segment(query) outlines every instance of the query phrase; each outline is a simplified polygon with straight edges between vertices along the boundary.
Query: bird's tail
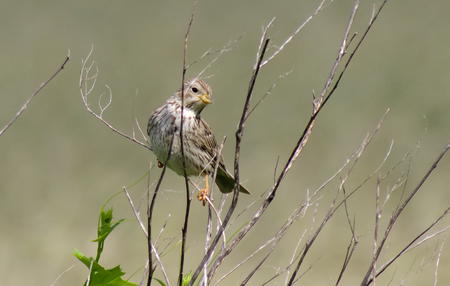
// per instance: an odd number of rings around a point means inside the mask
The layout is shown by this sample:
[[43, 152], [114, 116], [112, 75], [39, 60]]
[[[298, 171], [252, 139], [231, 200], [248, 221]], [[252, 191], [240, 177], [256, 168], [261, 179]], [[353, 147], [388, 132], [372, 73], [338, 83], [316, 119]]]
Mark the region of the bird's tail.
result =
[[[235, 185], [235, 180], [231, 174], [227, 171], [222, 168], [218, 168], [216, 179], [215, 181], [217, 185], [222, 193], [229, 193], [233, 191], [234, 183]], [[239, 187], [239, 191], [246, 194], [250, 194], [250, 193], [246, 188], [241, 185]]]

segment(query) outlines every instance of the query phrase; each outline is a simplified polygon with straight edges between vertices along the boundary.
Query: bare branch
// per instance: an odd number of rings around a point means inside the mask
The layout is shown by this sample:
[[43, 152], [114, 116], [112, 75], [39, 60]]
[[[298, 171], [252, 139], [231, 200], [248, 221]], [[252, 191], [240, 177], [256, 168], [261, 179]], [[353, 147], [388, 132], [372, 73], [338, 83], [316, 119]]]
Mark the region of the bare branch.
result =
[[351, 196], [357, 191], [355, 190], [345, 196], [337, 205], [337, 196], [339, 192], [337, 193], [336, 197], [331, 204], [327, 213], [324, 217], [321, 223], [311, 237], [304, 246], [303, 251], [295, 268], [288, 282], [287, 286], [293, 285], [296, 281], [296, 277], [299, 270], [304, 260], [310, 249], [321, 232], [325, 226], [335, 213], [345, 202]]
[[139, 131], [141, 135], [145, 142], [148, 142], [148, 138], [147, 137], [143, 131], [137, 118], [135, 118], [135, 123], [138, 128]]
[[[247, 262], [257, 254], [270, 245], [271, 246], [269, 251], [267, 254], [267, 258], [271, 254], [280, 241], [284, 236], [287, 232], [287, 231], [299, 217], [303, 216], [305, 214], [306, 210], [309, 206], [309, 203], [302, 203], [299, 207], [297, 207], [294, 211], [288, 218], [278, 231], [269, 239], [253, 251], [250, 255], [243, 259], [237, 264], [229, 271], [220, 278], [215, 284], [216, 285], [218, 284], [237, 269]], [[305, 200], [308, 202], [309, 199]], [[257, 267], [259, 268], [262, 264]]]
[[65, 274], [75, 267], [75, 264], [73, 264], [70, 266], [57, 276], [57, 277], [52, 283], [50, 286], [55, 286], [59, 279]]
[[438, 272], [440, 261], [441, 256], [444, 246], [445, 242], [446, 241], [442, 242], [439, 248], [437, 255], [436, 261], [436, 265], [434, 275], [434, 281], [433, 286], [437, 286], [438, 278]]
[[348, 46], [350, 30], [359, 2], [360, 1], [356, 1], [353, 7], [352, 14], [347, 25], [344, 35], [344, 38], [339, 50], [338, 56], [331, 69], [330, 75], [320, 96], [314, 104], [313, 112], [302, 134], [298, 140], [293, 150], [279, 176], [276, 182], [272, 187], [261, 206], [250, 221], [237, 235], [235, 239], [231, 241], [224, 253], [216, 259], [211, 268], [209, 276], [214, 272], [224, 259], [236, 246], [239, 242], [252, 228], [260, 218], [267, 208], [272, 202], [281, 183], [308, 141], [317, 116], [336, 90], [341, 79], [359, 47], [364, 40], [368, 32], [372, 29], [373, 24], [384, 5], [381, 6], [377, 12], [376, 16], [366, 29], [364, 34], [349, 57], [344, 64], [344, 68], [339, 75], [332, 88], [330, 90], [331, 83], [330, 78], [333, 79], [337, 69], [337, 64], [341, 63], [346, 52], [345, 47]]
[[[186, 206], [185, 211], [184, 223], [182, 229], [181, 253], [180, 258], [180, 266], [178, 278], [178, 285], [182, 285], [184, 266], [186, 241], [188, 226], [191, 202], [191, 198], [189, 188], [189, 182], [186, 171], [186, 161], [184, 147], [183, 128], [184, 130], [184, 103], [185, 81], [185, 76], [187, 71], [186, 60], [188, 41], [192, 25], [194, 18], [194, 10], [191, 14], [184, 39], [182, 71], [181, 84], [181, 105], [180, 130], [179, 134], [182, 159], [183, 173], [185, 181]], [[196, 4], [194, 3], [194, 9]]]
[[115, 127], [110, 123], [103, 118], [103, 114], [110, 106], [112, 102], [112, 93], [111, 88], [107, 85], [105, 85], [108, 93], [108, 98], [106, 103], [102, 103], [103, 93], [99, 97], [98, 103], [100, 111], [96, 112], [89, 104], [89, 97], [93, 91], [98, 77], [99, 71], [98, 67], [96, 63], [92, 58], [94, 47], [92, 46], [90, 51], [86, 57], [82, 61], [82, 67], [80, 72], [79, 85], [80, 92], [83, 103], [87, 111], [93, 116], [105, 125], [115, 133], [125, 138], [130, 141], [139, 145], [149, 150], [151, 150], [148, 144], [137, 139], [134, 134], [131, 136], [121, 131]]
[[279, 76], [277, 79], [266, 92], [255, 104], [248, 113], [246, 117], [246, 121], [255, 110], [266, 98], [267, 97], [272, 94], [272, 92], [278, 84], [281, 79], [283, 79], [289, 75], [292, 71], [292, 70], [280, 75]]
[[[173, 135], [170, 142], [169, 147], [167, 158], [165, 162], [159, 178], [154, 191], [150, 204], [147, 205], [147, 228], [148, 232], [147, 239], [147, 244], [149, 256], [149, 273], [147, 282], [147, 286], [150, 286], [153, 274], [152, 263], [152, 252], [154, 251], [156, 256], [158, 255], [156, 250], [152, 242], [152, 219], [154, 206], [156, 202], [157, 195], [163, 179], [167, 168], [167, 163], [171, 156], [174, 138], [175, 135]], [[156, 260], [159, 260], [158, 256]], [[171, 123], [174, 124], [174, 122]]]
[[[442, 215], [437, 218], [437, 219], [421, 232], [411, 241], [399, 252], [395, 256], [389, 260], [378, 269], [375, 276], [376, 278], [380, 275], [397, 260], [397, 259], [410, 250], [415, 248], [425, 242], [449, 229], [448, 227], [436, 232], [433, 234], [426, 237], [421, 240], [418, 240], [426, 233], [437, 224], [450, 213], [450, 207], [444, 211]], [[369, 277], [366, 283], [360, 285], [370, 285], [373, 281], [373, 277]], [[372, 272], [370, 270], [370, 275]]]
[[236, 138], [235, 157], [234, 172], [235, 184], [231, 204], [223, 221], [223, 227], [221, 227], [216, 235], [213, 240], [207, 252], [193, 274], [191, 280], [187, 286], [191, 286], [197, 278], [203, 268], [204, 264], [209, 260], [219, 240], [222, 233], [225, 229], [236, 207], [239, 194], [239, 161], [240, 145], [243, 134], [244, 128], [245, 119], [247, 115], [255, 83], [259, 73], [261, 63], [264, 57], [269, 41], [269, 39], [266, 39], [262, 48], [261, 52], [260, 57], [256, 66], [253, 71], [249, 86], [240, 121], [237, 130], [235, 134]]
[[338, 286], [343, 276], [343, 275], [348, 268], [348, 265], [355, 250], [358, 243], [358, 241], [355, 236], [354, 233], [354, 224], [352, 228], [351, 226], [352, 234], [352, 236], [347, 248], [343, 264], [337, 279], [335, 286]]
[[[401, 202], [396, 210], [395, 210], [390, 219], [383, 236], [377, 248], [369, 268], [361, 284], [365, 286], [370, 284], [372, 280], [371, 276], [373, 267], [379, 257], [387, 239], [392, 229], [393, 228], [402, 212], [428, 179], [439, 163], [443, 158], [450, 148], [450, 142], [447, 145], [439, 155], [432, 165], [428, 170], [419, 183], [411, 192], [402, 203]], [[448, 208], [446, 212], [450, 211]], [[377, 276], [379, 275], [377, 271]]]
[[140, 216], [139, 210], [135, 207], [134, 203], [126, 187], [124, 185], [122, 188], [127, 198], [130, 205], [137, 220], [141, 229], [147, 238], [148, 236], [147, 229], [146, 229], [142, 220]]
[[1, 136], [5, 133], [7, 129], [11, 127], [14, 123], [25, 111], [28, 107], [28, 106], [31, 102], [55, 77], [63, 70], [70, 59], [70, 51], [69, 49], [68, 53], [63, 62], [51, 76], [45, 81], [40, 84], [40, 85], [23, 104], [20, 108], [16, 113], [5, 126], [0, 129], [0, 136]]
[[[293, 33], [289, 35], [287, 39], [279, 46], [273, 54], [269, 56], [266, 60], [262, 62], [261, 67], [262, 67], [268, 63], [275, 57], [284, 49], [286, 45], [288, 45], [297, 34], [302, 31], [305, 27], [322, 9], [326, 0], [321, 0], [321, 1], [315, 10], [303, 23], [299, 25]], [[276, 18], [273, 18], [266, 27], [266, 29], [265, 33], [267, 33], [267, 30], [275, 19]]]
[[267, 40], [268, 36], [268, 32], [270, 28], [274, 22], [276, 18], [274, 17], [268, 22], [269, 23], [262, 28], [262, 33], [261, 35], [259, 44], [257, 49], [255, 62], [254, 69], [256, 68], [256, 64], [257, 64], [260, 57], [260, 53], [262, 50], [263, 45], [266, 38]]
[[233, 50], [233, 46], [242, 38], [238, 37], [237, 39], [229, 41], [226, 45], [219, 50], [215, 51], [211, 51], [209, 50], [202, 55], [199, 59], [188, 65], [187, 65], [186, 69], [188, 69], [193, 65], [204, 58], [210, 55], [217, 54], [203, 69], [199, 72], [195, 78], [201, 78], [206, 71], [215, 63], [219, 60], [222, 55]]
[[[217, 220], [217, 225], [216, 223], [218, 229], [223, 227], [222, 221], [220, 217], [220, 211], [217, 210], [212, 201], [214, 192], [214, 183], [210, 190], [210, 195], [205, 197], [208, 203], [208, 211], [207, 228], [205, 242], [205, 255], [207, 252], [209, 247], [212, 234], [212, 213], [211, 209], [213, 210], [216, 216]], [[216, 158], [221, 158], [222, 154], [223, 147], [227, 137], [224, 137], [219, 147], [215, 156], [214, 155], [215, 162], [214, 171], [212, 177], [212, 182], [216, 182], [217, 173], [219, 166], [220, 161]], [[207, 274], [209, 261], [204, 265], [203, 274], [203, 285], [208, 285], [208, 278]], [[223, 241], [222, 248], [224, 248], [226, 244], [226, 236], [225, 232], [222, 232], [223, 237]], [[222, 204], [219, 205], [222, 207]], [[214, 253], [211, 254], [214, 255]]]

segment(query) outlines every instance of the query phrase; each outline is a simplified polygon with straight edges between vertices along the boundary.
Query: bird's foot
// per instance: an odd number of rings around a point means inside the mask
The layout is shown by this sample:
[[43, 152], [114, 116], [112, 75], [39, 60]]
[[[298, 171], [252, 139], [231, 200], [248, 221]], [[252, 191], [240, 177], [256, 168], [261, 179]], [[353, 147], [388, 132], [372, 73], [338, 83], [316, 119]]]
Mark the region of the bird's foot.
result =
[[201, 189], [197, 195], [197, 199], [202, 202], [203, 206], [205, 206], [208, 199], [209, 191], [209, 189], [207, 188], [203, 188], [205, 189]]

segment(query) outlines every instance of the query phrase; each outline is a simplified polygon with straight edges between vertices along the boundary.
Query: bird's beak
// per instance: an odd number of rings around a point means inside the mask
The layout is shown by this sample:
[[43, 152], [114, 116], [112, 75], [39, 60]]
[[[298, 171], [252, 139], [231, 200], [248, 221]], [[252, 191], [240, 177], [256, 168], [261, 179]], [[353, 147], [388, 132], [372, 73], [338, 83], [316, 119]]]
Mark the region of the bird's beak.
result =
[[205, 104], [211, 104], [212, 102], [211, 98], [209, 94], [203, 94], [199, 96], [199, 99]]

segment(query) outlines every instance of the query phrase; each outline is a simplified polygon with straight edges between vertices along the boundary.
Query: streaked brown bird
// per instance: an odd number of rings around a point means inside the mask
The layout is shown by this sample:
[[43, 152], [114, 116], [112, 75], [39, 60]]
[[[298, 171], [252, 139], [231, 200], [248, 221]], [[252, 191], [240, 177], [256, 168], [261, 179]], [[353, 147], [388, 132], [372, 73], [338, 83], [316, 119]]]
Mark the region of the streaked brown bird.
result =
[[[205, 188], [200, 191], [197, 198], [205, 204], [209, 192], [208, 175], [213, 175], [216, 164], [218, 150], [218, 145], [214, 136], [209, 126], [200, 116], [202, 111], [207, 105], [212, 103], [211, 96], [211, 89], [205, 81], [198, 79], [194, 79], [184, 83], [183, 134], [183, 146], [185, 157], [186, 176], [204, 176], [205, 180]], [[170, 156], [167, 162], [167, 166], [179, 175], [184, 176], [182, 157], [180, 138], [179, 134], [181, 121], [182, 92], [179, 90], [167, 100], [165, 104], [154, 111], [148, 122], [147, 131], [151, 149], [156, 156], [160, 167], [167, 159], [171, 142], [172, 148]], [[220, 155], [218, 169], [215, 182], [222, 193], [230, 193], [233, 189], [235, 182], [234, 178], [227, 170], [224, 164], [222, 156]], [[244, 193], [249, 194], [247, 189], [240, 185], [239, 191]]]

